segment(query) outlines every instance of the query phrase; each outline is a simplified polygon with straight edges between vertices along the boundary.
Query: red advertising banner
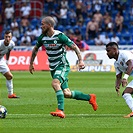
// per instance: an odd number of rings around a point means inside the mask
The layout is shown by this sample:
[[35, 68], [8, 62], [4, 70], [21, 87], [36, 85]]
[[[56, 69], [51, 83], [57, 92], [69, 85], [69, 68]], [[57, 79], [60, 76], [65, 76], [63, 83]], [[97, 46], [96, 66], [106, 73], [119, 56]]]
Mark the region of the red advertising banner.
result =
[[[29, 65], [30, 61], [31, 51], [13, 51], [10, 53], [10, 57], [9, 60], [8, 65], [11, 71], [12, 70], [29, 70]], [[34, 61], [34, 66], [35, 70], [49, 70], [49, 65], [47, 56], [45, 51], [38, 51], [37, 55]]]

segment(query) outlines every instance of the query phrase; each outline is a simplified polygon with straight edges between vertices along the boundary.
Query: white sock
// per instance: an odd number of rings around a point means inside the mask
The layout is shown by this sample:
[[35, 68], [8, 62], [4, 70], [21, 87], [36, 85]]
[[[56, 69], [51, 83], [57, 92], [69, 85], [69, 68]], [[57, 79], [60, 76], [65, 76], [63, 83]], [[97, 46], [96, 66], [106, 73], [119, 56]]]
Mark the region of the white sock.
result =
[[8, 90], [8, 94], [11, 95], [13, 94], [13, 84], [12, 79], [10, 80], [6, 80], [6, 85]]
[[133, 99], [131, 95], [132, 94], [126, 93], [123, 95], [123, 97], [125, 100], [127, 104], [132, 111], [133, 113]]

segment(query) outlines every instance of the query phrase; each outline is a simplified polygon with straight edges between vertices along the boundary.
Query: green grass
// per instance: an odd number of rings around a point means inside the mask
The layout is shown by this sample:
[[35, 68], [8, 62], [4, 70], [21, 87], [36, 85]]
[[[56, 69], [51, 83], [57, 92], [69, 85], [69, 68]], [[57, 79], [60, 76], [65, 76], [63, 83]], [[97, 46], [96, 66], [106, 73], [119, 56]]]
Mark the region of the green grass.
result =
[[[0, 74], [0, 104], [4, 105], [8, 109], [8, 114], [6, 119], [0, 119], [0, 133], [126, 133], [133, 133], [133, 118], [127, 119], [122, 117], [130, 112], [130, 110], [125, 103], [125, 102], [121, 96], [117, 96], [114, 88], [115, 78], [115, 73], [105, 73], [99, 72], [95, 73], [83, 72], [71, 72], [69, 75], [69, 86], [71, 90], [79, 90], [87, 94], [91, 93], [95, 93], [97, 96], [97, 102], [99, 106], [98, 111], [93, 111], [91, 106], [88, 102], [75, 100], [71, 99], [65, 99], [65, 110], [66, 118], [62, 119], [55, 117], [50, 116], [49, 113], [55, 110], [57, 106], [55, 94], [51, 86], [51, 80], [50, 73], [45, 71], [39, 72], [36, 71], [32, 76], [29, 72], [22, 71], [18, 72], [13, 71], [14, 79], [14, 91], [22, 98], [18, 99], [7, 99], [7, 91], [5, 83], [5, 79]], [[121, 94], [122, 92], [124, 88], [121, 88]]]

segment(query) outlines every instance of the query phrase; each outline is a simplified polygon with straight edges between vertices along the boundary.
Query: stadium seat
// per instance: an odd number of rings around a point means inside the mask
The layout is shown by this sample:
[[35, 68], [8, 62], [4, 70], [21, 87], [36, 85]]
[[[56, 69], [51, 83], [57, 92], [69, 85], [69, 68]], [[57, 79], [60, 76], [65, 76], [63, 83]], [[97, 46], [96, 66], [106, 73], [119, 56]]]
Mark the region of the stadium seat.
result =
[[35, 45], [37, 41], [35, 40], [33, 41], [32, 41], [31, 45], [34, 46]]
[[84, 26], [85, 24], [86, 26], [91, 19], [90, 18], [86, 18], [84, 22]]
[[86, 40], [85, 42], [90, 46], [91, 45], [95, 45], [95, 44], [94, 40]]
[[31, 25], [38, 26], [36, 25], [40, 24], [40, 20], [36, 18], [35, 18], [31, 20]]
[[120, 41], [120, 45], [126, 45], [127, 43], [127, 41], [123, 39], [121, 40]]
[[71, 25], [67, 25], [65, 28], [65, 30], [71, 30], [72, 28], [72, 26]]
[[57, 30], [61, 31], [62, 33], [65, 29], [63, 25], [59, 25], [57, 28]]
[[127, 40], [131, 40], [131, 34], [127, 31], [125, 32], [123, 32], [122, 36], [124, 40], [129, 41]]

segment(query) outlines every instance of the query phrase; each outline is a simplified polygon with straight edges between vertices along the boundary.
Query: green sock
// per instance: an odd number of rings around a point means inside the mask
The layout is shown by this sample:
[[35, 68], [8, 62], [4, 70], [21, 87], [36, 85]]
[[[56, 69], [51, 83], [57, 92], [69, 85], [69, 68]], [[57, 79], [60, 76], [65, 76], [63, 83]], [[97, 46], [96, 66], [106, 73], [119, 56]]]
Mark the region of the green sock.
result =
[[78, 91], [72, 91], [72, 98], [77, 100], [81, 100], [88, 101], [90, 100], [90, 95], [88, 94], [83, 94], [82, 92]]
[[58, 90], [56, 93], [57, 100], [58, 104], [58, 109], [64, 111], [64, 95], [62, 90]]

